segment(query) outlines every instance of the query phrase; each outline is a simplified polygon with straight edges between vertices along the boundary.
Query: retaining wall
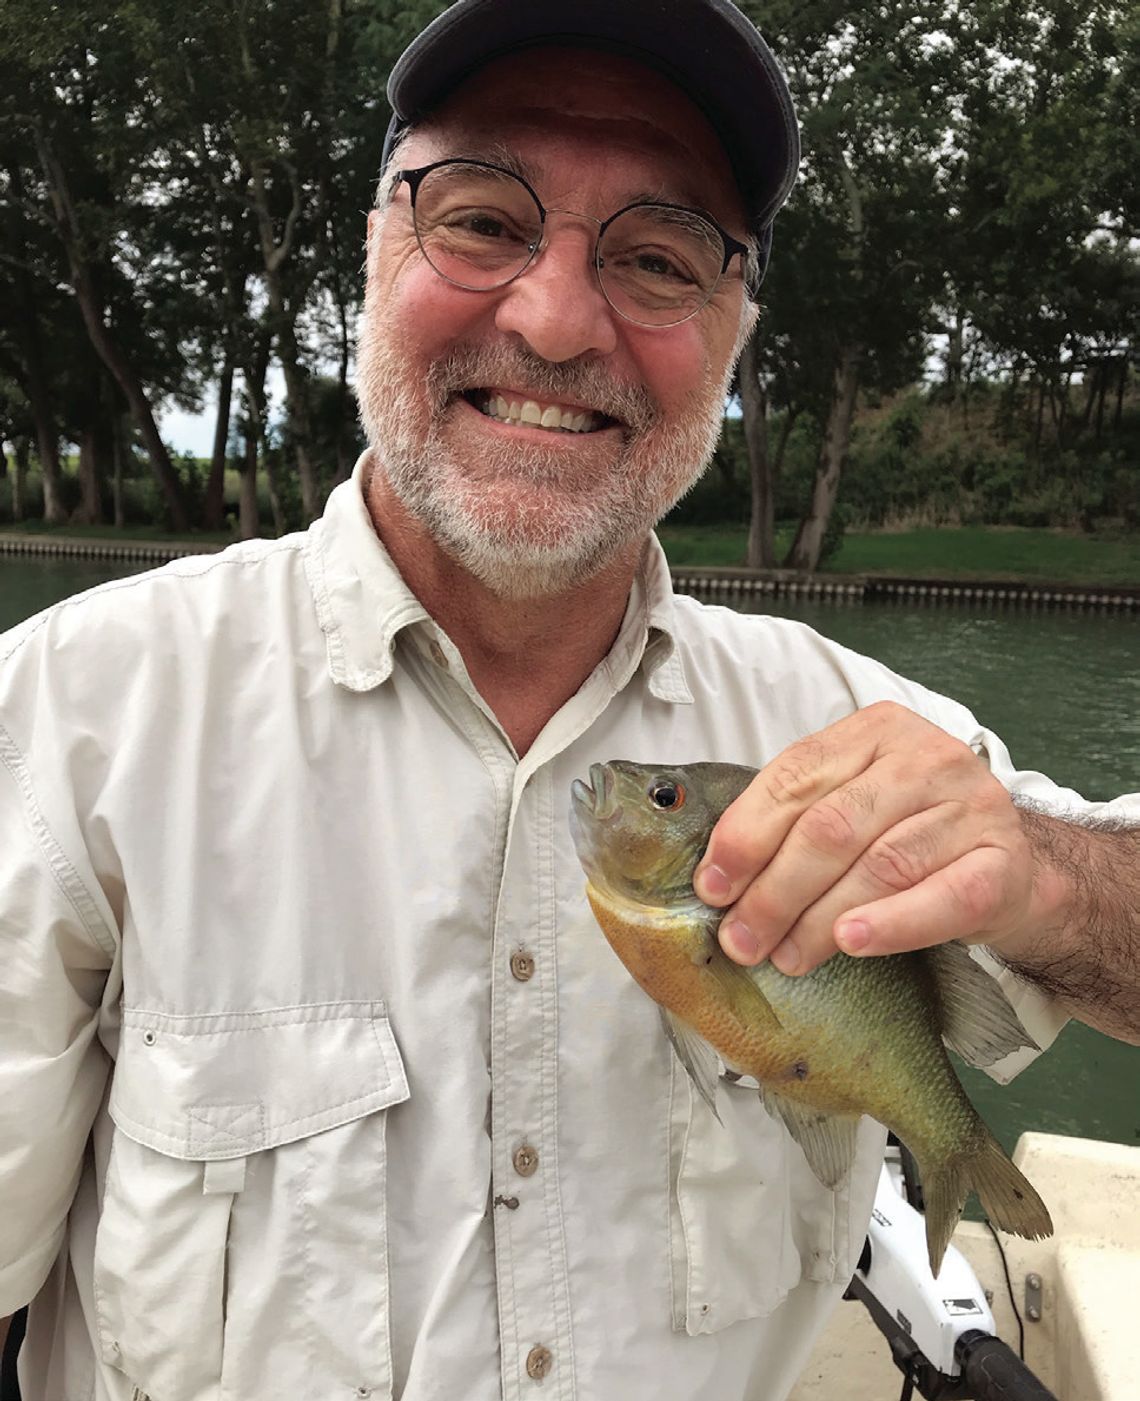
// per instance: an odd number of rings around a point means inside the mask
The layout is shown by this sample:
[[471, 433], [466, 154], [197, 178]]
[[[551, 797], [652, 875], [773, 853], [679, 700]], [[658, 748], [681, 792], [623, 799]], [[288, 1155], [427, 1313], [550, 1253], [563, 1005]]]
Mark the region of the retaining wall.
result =
[[872, 575], [848, 576], [718, 568], [678, 567], [672, 571], [675, 588], [713, 603], [769, 597], [796, 597], [836, 602], [897, 602], [982, 607], [1005, 606], [1108, 610], [1140, 614], [1140, 587], [1075, 585], [994, 580], [956, 580], [904, 578]]

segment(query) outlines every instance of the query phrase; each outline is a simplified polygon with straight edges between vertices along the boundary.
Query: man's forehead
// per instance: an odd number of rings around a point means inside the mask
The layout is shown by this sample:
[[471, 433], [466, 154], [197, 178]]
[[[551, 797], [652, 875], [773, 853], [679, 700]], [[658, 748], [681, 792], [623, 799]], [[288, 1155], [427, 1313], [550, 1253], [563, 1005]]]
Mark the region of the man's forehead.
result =
[[[572, 136], [575, 141], [597, 146], [600, 159], [608, 155], [634, 154], [658, 160], [670, 186], [691, 188], [693, 202], [715, 198], [717, 203], [740, 203], [729, 161], [710, 123], [683, 91], [655, 70], [619, 55], [591, 50], [545, 46], [498, 57], [473, 74], [450, 95], [427, 124], [428, 134], [448, 145], [447, 154], [487, 154], [489, 148], [510, 149], [517, 138], [532, 134], [549, 137]], [[541, 172], [520, 170], [524, 176]]]

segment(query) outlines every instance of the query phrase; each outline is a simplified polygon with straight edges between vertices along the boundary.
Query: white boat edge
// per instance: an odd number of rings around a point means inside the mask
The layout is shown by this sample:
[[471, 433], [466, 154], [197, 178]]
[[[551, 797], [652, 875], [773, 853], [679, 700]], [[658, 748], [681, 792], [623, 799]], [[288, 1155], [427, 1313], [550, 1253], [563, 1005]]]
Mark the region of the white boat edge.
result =
[[[1025, 1364], [1063, 1401], [1126, 1401], [1140, 1394], [1140, 1330], [1136, 1323], [1136, 1303], [1140, 1288], [1140, 1147], [1040, 1133], [1025, 1133], [1012, 1156], [1044, 1200], [1054, 1221], [1055, 1235], [1035, 1243], [1000, 1233], [1015, 1297], [1025, 1327]], [[859, 1301], [843, 1301], [819, 1340], [788, 1401], [857, 1401], [898, 1395], [903, 1378], [891, 1359], [888, 1344]], [[961, 1222], [952, 1240], [971, 1265], [991, 1302], [997, 1335], [1017, 1351], [1018, 1331], [998, 1247], [983, 1223]], [[1039, 1318], [1030, 1318], [1026, 1297], [1028, 1276], [1040, 1279]]]

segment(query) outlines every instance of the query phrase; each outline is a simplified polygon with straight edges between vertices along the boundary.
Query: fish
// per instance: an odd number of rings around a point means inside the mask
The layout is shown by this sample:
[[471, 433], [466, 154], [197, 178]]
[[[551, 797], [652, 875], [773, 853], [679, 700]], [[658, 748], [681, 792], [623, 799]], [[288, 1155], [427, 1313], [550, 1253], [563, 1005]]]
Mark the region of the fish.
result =
[[571, 788], [571, 829], [592, 912], [617, 957], [660, 1009], [665, 1032], [700, 1096], [719, 1120], [716, 1099], [721, 1067], [732, 1079], [754, 1078], [765, 1109], [785, 1126], [821, 1184], [833, 1189], [845, 1179], [854, 1157], [857, 1125], [866, 1114], [894, 1133], [916, 1159], [923, 1185], [929, 1265], [935, 1278], [971, 1188], [993, 1223], [1006, 1232], [1037, 1240], [1053, 1233], [1049, 1213], [1034, 1188], [1009, 1158], [966, 1095], [946, 1048], [982, 1069], [1031, 1041], [998, 984], [957, 940], [898, 955], [854, 958], [839, 951], [808, 974], [787, 977], [766, 961], [749, 969], [723, 953], [716, 935], [724, 911], [704, 904], [693, 891], [693, 874], [719, 816], [753, 779], [757, 770], [738, 765], [704, 762], [673, 766], [614, 761], [591, 766], [588, 784], [576, 778]]

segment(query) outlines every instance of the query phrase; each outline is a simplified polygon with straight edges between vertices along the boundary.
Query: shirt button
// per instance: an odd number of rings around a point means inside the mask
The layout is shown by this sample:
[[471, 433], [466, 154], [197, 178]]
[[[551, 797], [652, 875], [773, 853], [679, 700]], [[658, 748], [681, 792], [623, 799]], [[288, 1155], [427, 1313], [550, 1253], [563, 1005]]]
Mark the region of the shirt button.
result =
[[520, 982], [528, 981], [533, 975], [535, 968], [535, 962], [533, 956], [517, 950], [510, 958], [510, 968], [513, 975]]
[[440, 667], [445, 670], [449, 668], [449, 664], [446, 656], [442, 648], [437, 640], [432, 639], [429, 646], [429, 651], [433, 661]]
[[524, 1144], [514, 1152], [512, 1160], [516, 1171], [520, 1176], [528, 1177], [534, 1174], [538, 1165], [538, 1152], [529, 1145]]
[[536, 1380], [544, 1379], [551, 1371], [553, 1364], [553, 1355], [549, 1349], [541, 1345], [537, 1345], [528, 1352], [526, 1363], [526, 1369], [529, 1377]]

